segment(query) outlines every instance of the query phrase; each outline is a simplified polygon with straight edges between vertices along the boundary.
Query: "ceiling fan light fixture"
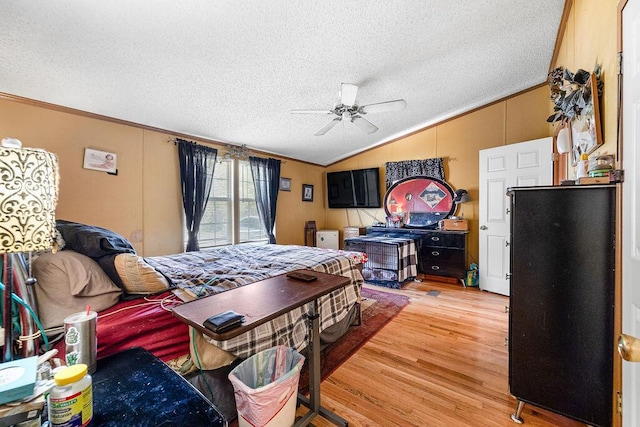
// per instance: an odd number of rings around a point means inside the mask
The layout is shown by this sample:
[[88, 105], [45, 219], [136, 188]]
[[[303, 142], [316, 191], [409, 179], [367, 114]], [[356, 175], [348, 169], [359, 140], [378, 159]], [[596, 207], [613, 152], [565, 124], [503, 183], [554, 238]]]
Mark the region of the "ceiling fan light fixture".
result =
[[368, 113], [376, 113], [392, 111], [398, 111], [406, 108], [406, 101], [401, 99], [360, 106], [356, 103], [356, 97], [358, 90], [358, 86], [353, 84], [345, 83], [341, 83], [341, 90], [339, 95], [340, 99], [339, 103], [335, 104], [332, 110], [291, 110], [292, 113], [299, 114], [315, 114], [320, 113], [324, 114], [328, 113], [336, 116], [325, 126], [315, 133], [316, 137], [323, 135], [336, 125], [340, 121], [347, 121], [353, 123], [368, 134], [376, 132], [378, 128], [370, 122], [361, 116]]

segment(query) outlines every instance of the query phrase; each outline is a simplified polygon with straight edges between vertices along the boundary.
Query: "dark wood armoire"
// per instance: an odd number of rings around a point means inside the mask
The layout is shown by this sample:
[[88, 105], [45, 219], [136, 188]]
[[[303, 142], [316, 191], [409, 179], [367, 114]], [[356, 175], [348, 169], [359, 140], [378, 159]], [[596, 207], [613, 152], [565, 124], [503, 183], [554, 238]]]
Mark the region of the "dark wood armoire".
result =
[[572, 186], [511, 188], [509, 192], [511, 203], [511, 265], [509, 321], [509, 390], [519, 401], [513, 420], [518, 421], [524, 402], [541, 407], [593, 426], [608, 427], [612, 423], [614, 335], [615, 185], [586, 186]]

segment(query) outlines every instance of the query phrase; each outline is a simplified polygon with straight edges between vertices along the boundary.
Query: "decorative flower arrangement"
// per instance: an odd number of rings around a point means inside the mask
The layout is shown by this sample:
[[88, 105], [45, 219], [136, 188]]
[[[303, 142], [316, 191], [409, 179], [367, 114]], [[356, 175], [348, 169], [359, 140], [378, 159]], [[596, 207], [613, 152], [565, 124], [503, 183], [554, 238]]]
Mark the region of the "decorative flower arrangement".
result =
[[[548, 74], [548, 80], [550, 87], [551, 93], [550, 97], [554, 104], [554, 113], [547, 118], [547, 122], [553, 123], [557, 122], [568, 123], [575, 118], [581, 116], [584, 109], [588, 106], [592, 95], [591, 85], [589, 81], [591, 73], [582, 69], [578, 69], [575, 74], [568, 69], [561, 67], [557, 67]], [[598, 96], [602, 94], [601, 65], [597, 65], [593, 72], [597, 81]]]

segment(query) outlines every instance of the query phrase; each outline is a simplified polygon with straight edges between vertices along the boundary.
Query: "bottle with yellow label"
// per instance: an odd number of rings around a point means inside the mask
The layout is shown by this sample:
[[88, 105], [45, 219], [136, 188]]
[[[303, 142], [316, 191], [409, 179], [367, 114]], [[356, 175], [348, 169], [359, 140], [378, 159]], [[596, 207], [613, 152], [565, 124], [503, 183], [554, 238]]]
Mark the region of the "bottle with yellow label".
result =
[[93, 415], [92, 388], [92, 379], [88, 372], [88, 367], [84, 364], [76, 364], [63, 369], [54, 375], [54, 380], [56, 384], [47, 397], [48, 411], [48, 418], [52, 427], [58, 426], [79, 427], [87, 426], [91, 422]]
[[577, 168], [576, 175], [577, 178], [588, 177], [588, 168], [589, 158], [587, 153], [582, 153], [580, 159], [577, 164]]

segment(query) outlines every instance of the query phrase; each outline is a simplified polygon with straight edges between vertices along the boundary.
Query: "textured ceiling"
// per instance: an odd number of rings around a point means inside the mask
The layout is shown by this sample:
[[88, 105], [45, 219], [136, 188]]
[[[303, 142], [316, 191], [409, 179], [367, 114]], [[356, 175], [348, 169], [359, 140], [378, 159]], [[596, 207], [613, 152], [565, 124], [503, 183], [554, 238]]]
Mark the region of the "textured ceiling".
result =
[[[442, 120], [544, 82], [548, 71], [565, 0], [417, 0], [413, 1], [273, 0], [219, 1], [115, 0], [109, 1], [61, 0], [57, 1], [5, 1], [0, 3], [0, 92], [68, 107], [166, 130], [237, 145], [246, 144], [249, 148], [323, 165], [331, 163]], [[292, 109], [330, 110], [339, 99], [340, 83], [358, 84], [357, 105], [405, 98], [406, 110], [365, 115], [380, 130], [368, 135], [352, 123], [341, 122], [323, 136], [313, 135], [333, 118], [327, 115], [294, 115]]]

